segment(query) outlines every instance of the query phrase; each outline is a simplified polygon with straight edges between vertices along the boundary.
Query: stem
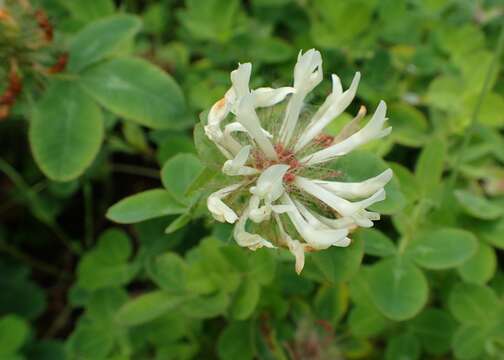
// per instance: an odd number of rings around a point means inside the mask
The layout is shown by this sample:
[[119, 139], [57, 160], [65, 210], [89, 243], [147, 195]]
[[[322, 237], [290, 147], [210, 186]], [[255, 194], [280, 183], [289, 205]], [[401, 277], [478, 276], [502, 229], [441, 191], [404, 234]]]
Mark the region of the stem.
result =
[[93, 204], [92, 203], [92, 188], [90, 184], [89, 180], [86, 180], [83, 185], [84, 208], [85, 214], [85, 246], [89, 248], [92, 244], [93, 238], [93, 215], [92, 208]]
[[422, 198], [415, 206], [412, 212], [410, 222], [409, 220], [408, 226], [406, 232], [400, 241], [398, 250], [399, 254], [403, 254], [409, 244], [411, 240], [414, 236], [417, 226], [428, 209], [432, 206], [432, 202], [426, 198]]
[[[4, 172], [13, 183], [17, 187], [21, 190], [21, 193], [25, 195], [28, 203], [32, 204], [32, 208], [43, 209], [43, 206], [40, 202], [36, 194], [17, 171], [6, 161], [2, 158], [0, 158], [0, 171]], [[43, 216], [43, 210], [37, 217], [37, 212], [32, 210], [34, 217], [50, 228], [62, 243], [64, 245], [73, 253], [78, 254], [81, 252], [75, 245], [66, 235], [59, 225], [49, 218]]]
[[490, 82], [492, 73], [494, 72], [499, 63], [500, 56], [502, 52], [504, 44], [504, 24], [502, 24], [494, 56], [485, 76], [484, 83], [478, 98], [471, 117], [471, 122], [468, 129], [465, 134], [457, 155], [455, 159], [451, 176], [448, 183], [450, 188], [453, 188], [459, 176], [462, 159], [473, 136], [478, 124], [478, 116], [485, 97], [490, 90]]
[[68, 323], [68, 319], [70, 316], [72, 312], [72, 307], [68, 305], [63, 308], [63, 309], [55, 319], [43, 337], [47, 339], [50, 339], [54, 337], [58, 332], [61, 329]]
[[51, 275], [58, 277], [68, 277], [68, 275], [60, 269], [52, 265], [36, 259], [29, 255], [22, 252], [15, 247], [11, 246], [3, 241], [0, 241], [0, 251], [5, 253], [18, 260], [27, 264], [33, 268], [45, 273]]

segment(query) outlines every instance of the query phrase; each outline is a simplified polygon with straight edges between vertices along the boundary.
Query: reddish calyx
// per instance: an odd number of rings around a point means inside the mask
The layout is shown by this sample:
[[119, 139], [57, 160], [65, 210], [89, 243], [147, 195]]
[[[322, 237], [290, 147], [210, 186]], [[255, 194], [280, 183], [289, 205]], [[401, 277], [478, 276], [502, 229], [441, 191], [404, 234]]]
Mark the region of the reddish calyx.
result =
[[261, 170], [265, 169], [272, 165], [277, 164], [284, 164], [289, 165], [289, 170], [285, 174], [283, 178], [284, 182], [288, 184], [292, 183], [295, 179], [296, 175], [296, 171], [302, 167], [301, 163], [297, 160], [293, 152], [290, 150], [284, 148], [283, 144], [278, 143], [274, 145], [274, 146], [278, 159], [277, 161], [273, 161], [266, 158], [264, 154], [260, 150], [255, 150], [251, 153], [254, 160], [254, 165], [256, 169]]
[[44, 37], [47, 42], [51, 42], [53, 39], [54, 33], [52, 24], [49, 21], [47, 14], [42, 10], [37, 10], [34, 15], [37, 22], [41, 30], [43, 31]]
[[281, 163], [289, 165], [289, 170], [285, 174], [283, 178], [284, 182], [288, 184], [292, 183], [295, 179], [296, 175], [295, 173], [301, 166], [300, 162], [296, 158], [292, 151], [284, 148], [283, 144], [277, 143], [274, 147], [276, 152], [279, 159], [279, 163]]
[[314, 143], [323, 147], [328, 147], [332, 145], [334, 141], [334, 136], [329, 135], [325, 134], [319, 134], [313, 141]]

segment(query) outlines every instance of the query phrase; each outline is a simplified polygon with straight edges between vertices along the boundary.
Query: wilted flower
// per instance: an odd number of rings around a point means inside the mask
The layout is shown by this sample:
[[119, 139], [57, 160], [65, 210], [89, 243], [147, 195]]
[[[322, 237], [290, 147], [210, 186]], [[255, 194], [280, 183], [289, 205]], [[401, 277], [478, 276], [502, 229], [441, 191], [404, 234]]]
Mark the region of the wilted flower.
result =
[[356, 73], [349, 88], [344, 92], [338, 75], [332, 75], [332, 91], [312, 117], [307, 120], [303, 109], [305, 97], [322, 81], [322, 60], [319, 52], [313, 49], [303, 54], [300, 52], [294, 71], [294, 83], [292, 87], [250, 89], [251, 63], [241, 64], [231, 74], [232, 86], [222, 99], [215, 103], [209, 113], [205, 132], [227, 159], [222, 168], [224, 174], [238, 179], [208, 197], [207, 206], [215, 219], [222, 222], [235, 223], [234, 237], [239, 245], [254, 250], [261, 247], [285, 247], [296, 257], [296, 271], [300, 273], [304, 265], [305, 252], [321, 250], [334, 246], [346, 247], [350, 244], [349, 231], [357, 227], [371, 227], [380, 214], [366, 210], [371, 205], [385, 199], [384, 187], [393, 175], [390, 169], [362, 182], [340, 182], [342, 174], [335, 168], [330, 166], [332, 161], [371, 141], [389, 135], [391, 127], [384, 128], [386, 117], [386, 105], [382, 100], [368, 123], [359, 130], [359, 123], [366, 113], [362, 106], [355, 118], [334, 137], [323, 133], [326, 126], [335, 118], [344, 112], [355, 96], [360, 78], [360, 73]]

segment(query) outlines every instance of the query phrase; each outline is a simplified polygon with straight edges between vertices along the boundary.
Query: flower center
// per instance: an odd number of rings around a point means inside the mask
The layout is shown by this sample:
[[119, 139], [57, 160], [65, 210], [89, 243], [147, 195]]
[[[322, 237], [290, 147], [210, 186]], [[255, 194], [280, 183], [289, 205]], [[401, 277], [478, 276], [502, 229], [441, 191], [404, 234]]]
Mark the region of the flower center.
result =
[[280, 143], [274, 144], [274, 148], [278, 158], [278, 161], [274, 161], [267, 159], [263, 153], [259, 150], [253, 151], [252, 156], [254, 160], [254, 167], [259, 170], [263, 170], [273, 165], [278, 164], [284, 164], [289, 165], [289, 169], [283, 177], [283, 181], [288, 184], [292, 183], [295, 179], [295, 174], [302, 166], [300, 162], [296, 158], [293, 151], [287, 149]]

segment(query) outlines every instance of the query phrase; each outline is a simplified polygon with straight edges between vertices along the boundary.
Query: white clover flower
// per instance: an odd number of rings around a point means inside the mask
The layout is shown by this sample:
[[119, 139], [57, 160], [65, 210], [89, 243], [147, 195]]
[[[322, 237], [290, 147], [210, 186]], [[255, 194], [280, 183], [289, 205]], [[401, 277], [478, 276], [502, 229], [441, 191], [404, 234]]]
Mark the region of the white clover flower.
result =
[[365, 210], [371, 205], [385, 199], [384, 187], [391, 179], [393, 173], [390, 169], [362, 182], [341, 182], [341, 173], [330, 167], [332, 161], [371, 141], [389, 135], [391, 127], [384, 128], [386, 117], [386, 105], [382, 100], [368, 123], [359, 130], [359, 122], [366, 114], [365, 108], [361, 107], [356, 117], [334, 137], [323, 133], [326, 126], [335, 118], [344, 112], [355, 96], [361, 74], [356, 73], [349, 88], [344, 92], [338, 75], [332, 75], [332, 91], [310, 120], [304, 120], [303, 109], [305, 97], [322, 81], [322, 58], [318, 51], [312, 49], [304, 53], [300, 52], [294, 70], [294, 83], [292, 87], [249, 89], [251, 63], [241, 64], [231, 74], [232, 86], [222, 99], [215, 103], [209, 112], [205, 133], [228, 160], [223, 164], [222, 172], [233, 180], [230, 185], [210, 195], [207, 201], [207, 207], [217, 221], [235, 223], [234, 237], [239, 245], [254, 250], [263, 247], [282, 247], [287, 249], [295, 256], [297, 274], [303, 270], [305, 252], [322, 250], [334, 246], [346, 247], [351, 243], [349, 233], [357, 227], [371, 227], [380, 214]]

